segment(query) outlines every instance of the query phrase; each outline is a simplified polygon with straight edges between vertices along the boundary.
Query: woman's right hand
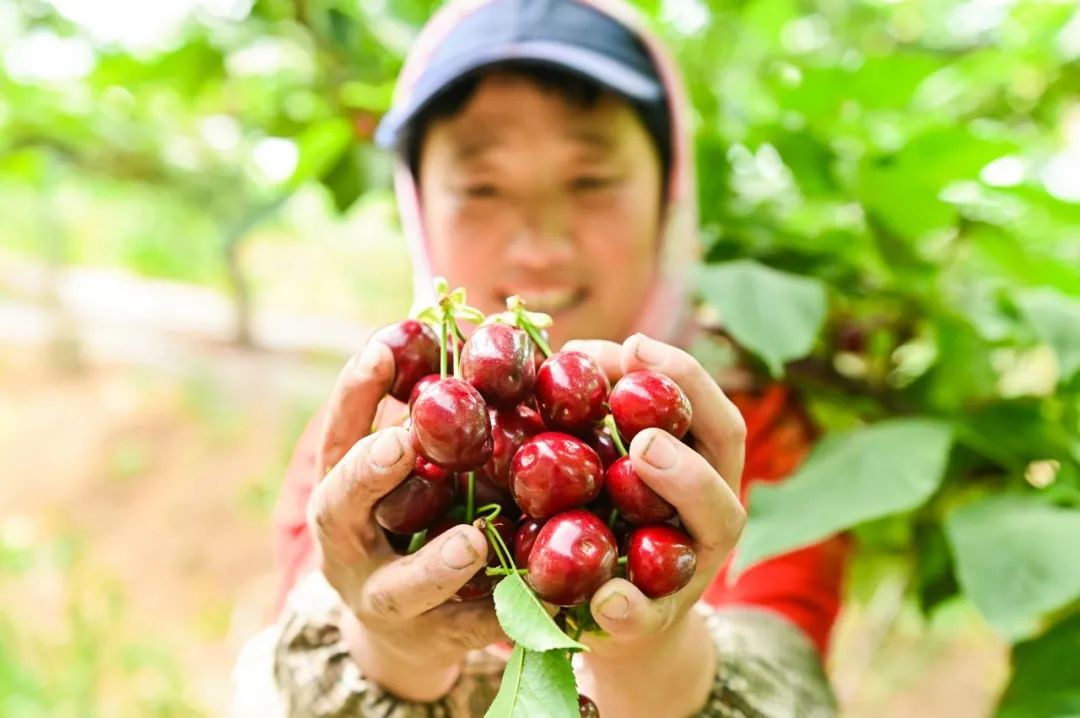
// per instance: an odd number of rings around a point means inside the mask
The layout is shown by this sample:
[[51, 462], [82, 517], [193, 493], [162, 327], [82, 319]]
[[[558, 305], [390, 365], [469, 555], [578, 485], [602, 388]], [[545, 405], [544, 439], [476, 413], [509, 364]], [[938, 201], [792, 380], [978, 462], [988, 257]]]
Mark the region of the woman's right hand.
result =
[[362, 353], [350, 360], [341, 373], [328, 408], [320, 454], [320, 474], [325, 476], [314, 491], [308, 506], [308, 521], [316, 540], [320, 567], [328, 582], [340, 593], [352, 619], [341, 628], [364, 675], [400, 698], [416, 701], [434, 700], [446, 694], [457, 678], [465, 652], [505, 640], [490, 600], [446, 603], [486, 563], [488, 546], [483, 533], [466, 524], [442, 534], [416, 552], [405, 557], [395, 553], [373, 515], [374, 504], [409, 475], [416, 458], [407, 430], [397, 426], [370, 432], [380, 405], [394, 377], [394, 358], [388, 347], [377, 341], [370, 341]]

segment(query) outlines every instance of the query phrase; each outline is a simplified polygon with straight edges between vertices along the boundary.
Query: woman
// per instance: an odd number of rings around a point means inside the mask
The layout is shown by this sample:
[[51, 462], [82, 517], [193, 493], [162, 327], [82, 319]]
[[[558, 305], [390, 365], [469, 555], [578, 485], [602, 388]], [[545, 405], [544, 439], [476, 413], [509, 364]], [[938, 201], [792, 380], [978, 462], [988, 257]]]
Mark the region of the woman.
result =
[[[602, 716], [829, 715], [834, 709], [820, 663], [837, 607], [845, 548], [839, 538], [760, 564], [729, 585], [722, 571], [744, 523], [739, 482], [778, 479], [791, 471], [806, 451], [811, 431], [783, 387], [757, 387], [745, 377], [724, 377], [726, 393], [683, 348], [695, 338], [686, 287], [696, 249], [694, 189], [682, 88], [668, 53], [617, 4], [568, 0], [493, 0], [451, 3], [428, 24], [403, 70], [393, 108], [377, 137], [398, 152], [397, 195], [414, 264], [418, 304], [425, 304], [435, 273], [468, 290], [469, 302], [490, 314], [514, 293], [555, 318], [551, 344], [591, 353], [612, 377], [646, 366], [665, 372], [682, 385], [694, 407], [695, 451], [655, 429], [635, 437], [629, 451], [638, 473], [677, 508], [696, 542], [700, 562], [693, 582], [673, 596], [651, 602], [626, 580], [613, 579], [597, 591], [590, 608], [607, 636], [586, 638], [592, 649], [576, 665], [579, 689], [596, 701]], [[283, 576], [281, 618], [259, 644], [272, 654], [275, 689], [287, 715], [482, 715], [498, 687], [505, 640], [489, 602], [446, 602], [486, 561], [483, 534], [468, 525], [448, 531], [408, 558], [395, 555], [371, 515], [371, 505], [407, 476], [415, 457], [406, 432], [388, 425], [401, 408], [385, 396], [395, 368], [389, 350], [373, 341], [343, 371], [331, 399], [302, 437], [282, 494], [277, 519]]]

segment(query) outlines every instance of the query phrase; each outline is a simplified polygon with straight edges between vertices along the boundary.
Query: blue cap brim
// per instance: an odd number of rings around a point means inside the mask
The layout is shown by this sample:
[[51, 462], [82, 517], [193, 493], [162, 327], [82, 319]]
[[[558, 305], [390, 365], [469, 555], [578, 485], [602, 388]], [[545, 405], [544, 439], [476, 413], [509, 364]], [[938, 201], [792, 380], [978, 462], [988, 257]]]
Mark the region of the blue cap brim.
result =
[[659, 101], [663, 96], [663, 88], [654, 79], [603, 54], [562, 42], [533, 40], [510, 43], [493, 50], [480, 51], [454, 62], [428, 68], [422, 75], [405, 106], [392, 108], [382, 119], [376, 130], [374, 138], [377, 145], [390, 149], [396, 146], [404, 128], [430, 101], [457, 81], [470, 73], [487, 66], [514, 61], [533, 62], [564, 69], [583, 76], [627, 98], [644, 102]]

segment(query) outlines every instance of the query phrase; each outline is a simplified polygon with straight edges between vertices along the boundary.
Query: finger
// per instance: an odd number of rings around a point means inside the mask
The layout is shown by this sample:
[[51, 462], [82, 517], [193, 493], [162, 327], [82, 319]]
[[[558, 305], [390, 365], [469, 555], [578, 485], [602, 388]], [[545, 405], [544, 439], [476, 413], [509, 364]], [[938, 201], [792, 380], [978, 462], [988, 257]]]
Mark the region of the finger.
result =
[[697, 360], [685, 351], [652, 339], [642, 334], [634, 334], [623, 343], [622, 368], [626, 373], [643, 369], [652, 369], [670, 377], [683, 389], [692, 406], [691, 430], [700, 450], [734, 490], [738, 490], [744, 463], [746, 431], [746, 425], [741, 413]]
[[745, 525], [746, 513], [733, 490], [714, 469], [705, 458], [663, 430], [653, 428], [640, 432], [632, 441], [628, 451], [635, 470], [643, 481], [675, 507], [684, 526], [698, 545], [699, 561], [703, 569], [717, 568], [735, 545]]
[[369, 341], [364, 350], [350, 359], [339, 376], [327, 408], [319, 455], [319, 474], [324, 475], [328, 469], [338, 463], [356, 442], [370, 433], [380, 401], [386, 394], [393, 380], [395, 368], [392, 353], [386, 345], [378, 341]]
[[415, 465], [415, 454], [407, 431], [397, 427], [391, 427], [371, 435], [356, 443], [315, 488], [308, 505], [309, 523], [324, 548], [331, 548], [337, 559], [349, 560], [358, 555], [370, 554], [379, 546], [385, 545], [385, 539], [371, 515], [374, 504], [407, 477]]
[[623, 374], [621, 358], [622, 354], [622, 346], [614, 342], [603, 340], [570, 340], [562, 347], [562, 351], [575, 351], [583, 353], [594, 359], [605, 373], [611, 383], [615, 383]]
[[464, 525], [439, 536], [415, 553], [387, 563], [372, 573], [366, 585], [360, 609], [365, 615], [381, 620], [401, 620], [413, 618], [445, 602], [487, 563], [487, 541], [483, 534], [473, 526]]
[[668, 628], [679, 614], [681, 609], [681, 599], [676, 599], [677, 594], [655, 600], [650, 599], [628, 580], [615, 578], [602, 585], [596, 592], [590, 602], [591, 611], [598, 624], [617, 642], [627, 642], [657, 634]]

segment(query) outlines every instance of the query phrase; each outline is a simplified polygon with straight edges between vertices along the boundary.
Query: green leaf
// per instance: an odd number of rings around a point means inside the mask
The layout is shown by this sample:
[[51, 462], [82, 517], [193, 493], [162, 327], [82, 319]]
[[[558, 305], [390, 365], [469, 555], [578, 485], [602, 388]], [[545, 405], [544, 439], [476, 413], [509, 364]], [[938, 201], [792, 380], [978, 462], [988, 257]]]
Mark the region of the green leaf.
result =
[[339, 159], [349, 146], [352, 138], [352, 131], [347, 121], [339, 117], [309, 127], [297, 139], [299, 157], [296, 168], [286, 184], [287, 188], [294, 189], [308, 181], [322, 177], [336, 165]]
[[1080, 562], [1077, 558], [1077, 549], [1080, 545], [1080, 511], [1055, 507], [1035, 498], [1015, 496], [997, 496], [984, 499], [955, 510], [946, 517], [945, 529], [953, 551], [958, 579], [962, 588], [991, 624], [1006, 635], [1014, 637], [1028, 633], [1045, 612], [1059, 608], [1080, 596]]
[[1050, 289], [1034, 289], [1022, 293], [1016, 298], [1017, 304], [1026, 321], [1031, 325], [1039, 339], [1053, 349], [1057, 357], [1062, 380], [1067, 382], [1080, 368], [1080, 300], [1069, 297]]
[[736, 341], [760, 357], [775, 376], [782, 375], [784, 362], [802, 357], [809, 353], [824, 321], [826, 309], [826, 296], [824, 286], [819, 280], [784, 273], [750, 260], [738, 260], [701, 269], [699, 285], [706, 302], [719, 311], [725, 325]]
[[558, 649], [587, 650], [584, 645], [572, 639], [560, 630], [518, 573], [509, 574], [499, 582], [494, 591], [495, 608], [500, 624], [512, 640], [530, 650], [543, 651]]
[[541, 652], [526, 650], [519, 643], [513, 649], [502, 679], [499, 691], [484, 718], [576, 718], [578, 713], [576, 684], [568, 655], [562, 651], [556, 650]]
[[828, 437], [821, 442], [804, 464], [789, 480], [777, 485], [757, 485], [751, 490], [749, 520], [739, 545], [734, 570], [738, 572], [759, 561], [808, 544], [860, 523], [919, 506], [933, 494], [942, 481], [952, 438], [951, 428], [943, 422], [929, 419], [896, 419]]
[[998, 718], [1033, 718], [1045, 716], [1080, 716], [1080, 660], [1080, 614], [1071, 617], [1053, 627], [1044, 636], [1015, 645], [1012, 654], [1012, 677], [1001, 699], [997, 714]]

